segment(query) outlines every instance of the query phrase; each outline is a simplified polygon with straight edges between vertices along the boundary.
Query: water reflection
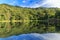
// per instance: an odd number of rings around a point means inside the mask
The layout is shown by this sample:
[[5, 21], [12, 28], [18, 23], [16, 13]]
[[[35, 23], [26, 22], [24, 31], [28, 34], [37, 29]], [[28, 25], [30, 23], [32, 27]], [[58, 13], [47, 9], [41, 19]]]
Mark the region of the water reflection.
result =
[[41, 34], [35, 33], [31, 33], [29, 34], [24, 34], [16, 36], [12, 36], [4, 38], [0, 38], [0, 40], [60, 40], [60, 34], [58, 33], [51, 33]]
[[[52, 33], [59, 32], [60, 21], [59, 23], [60, 20], [57, 20], [53, 19], [51, 20], [18, 20], [6, 21], [5, 22], [3, 21], [0, 22], [0, 26], [1, 24], [0, 29], [0, 36], [3, 37], [11, 35], [16, 35], [26, 33], [50, 33], [54, 32]], [[56, 21], [53, 21], [54, 20]]]

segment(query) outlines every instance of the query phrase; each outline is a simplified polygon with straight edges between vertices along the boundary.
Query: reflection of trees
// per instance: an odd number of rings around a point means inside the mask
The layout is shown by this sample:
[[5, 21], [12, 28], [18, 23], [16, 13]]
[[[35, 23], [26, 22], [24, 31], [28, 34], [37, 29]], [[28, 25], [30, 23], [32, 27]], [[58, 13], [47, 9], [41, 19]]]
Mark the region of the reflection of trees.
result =
[[44, 20], [40, 21], [42, 20], [36, 20], [38, 21], [34, 20], [36, 21], [31, 21], [29, 24], [30, 33], [31, 32], [36, 32], [40, 33], [51, 32], [55, 32], [55, 25], [50, 25], [50, 22], [48, 26], [48, 21]]
[[0, 20], [5, 20], [5, 16], [4, 15], [0, 15], [1, 19], [0, 17]]

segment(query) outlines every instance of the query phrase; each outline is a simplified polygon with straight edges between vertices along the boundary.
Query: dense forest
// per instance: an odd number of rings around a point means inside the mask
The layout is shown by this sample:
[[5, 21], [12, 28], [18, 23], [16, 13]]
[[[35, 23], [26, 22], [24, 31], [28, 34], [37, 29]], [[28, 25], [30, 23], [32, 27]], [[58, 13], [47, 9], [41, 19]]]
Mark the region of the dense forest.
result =
[[0, 37], [3, 37], [12, 35], [16, 35], [26, 33], [53, 33], [58, 32], [59, 34], [60, 30], [60, 8], [46, 8], [42, 7], [36, 8], [25, 8], [17, 6], [13, 6], [5, 4], [0, 4]]

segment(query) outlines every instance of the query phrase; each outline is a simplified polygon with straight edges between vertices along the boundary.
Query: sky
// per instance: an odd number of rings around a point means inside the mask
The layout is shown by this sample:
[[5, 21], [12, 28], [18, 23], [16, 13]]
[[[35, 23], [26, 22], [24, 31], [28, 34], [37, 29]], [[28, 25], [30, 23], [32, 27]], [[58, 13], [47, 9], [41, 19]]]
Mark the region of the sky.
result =
[[60, 8], [60, 0], [0, 0], [0, 4], [4, 3], [7, 4], [16, 6], [27, 7], [33, 8], [40, 7], [56, 7]]

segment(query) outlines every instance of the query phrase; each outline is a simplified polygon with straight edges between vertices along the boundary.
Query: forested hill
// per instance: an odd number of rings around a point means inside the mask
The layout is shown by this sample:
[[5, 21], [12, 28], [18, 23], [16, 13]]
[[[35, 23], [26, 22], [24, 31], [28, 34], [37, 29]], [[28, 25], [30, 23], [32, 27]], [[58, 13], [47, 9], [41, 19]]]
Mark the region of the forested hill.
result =
[[45, 33], [56, 32], [60, 32], [60, 8], [42, 8], [44, 7], [36, 8], [25, 8], [17, 6], [13, 6], [5, 4], [0, 4], [0, 37], [4, 37], [7, 36], [20, 34], [25, 33]]
[[[19, 6], [11, 6], [11, 5], [7, 5], [7, 4], [0, 4], [0, 14], [6, 14], [7, 16], [11, 17], [11, 15], [16, 15], [16, 16], [21, 14], [21, 15], [24, 15], [26, 18], [27, 16], [31, 17], [31, 19], [35, 19], [35, 17], [39, 16], [39, 19], [40, 19], [40, 17], [43, 17], [43, 19], [46, 19], [44, 18], [46, 16], [46, 14], [49, 16], [49, 18], [52, 17], [52, 16], [55, 17], [56, 16], [59, 15], [59, 12], [60, 12], [60, 8], [43, 8], [43, 7], [40, 7], [40, 8], [23, 8], [23, 7], [19, 7]], [[7, 19], [10, 19], [10, 18], [7, 18]], [[16, 15], [16, 14], [18, 14]]]

